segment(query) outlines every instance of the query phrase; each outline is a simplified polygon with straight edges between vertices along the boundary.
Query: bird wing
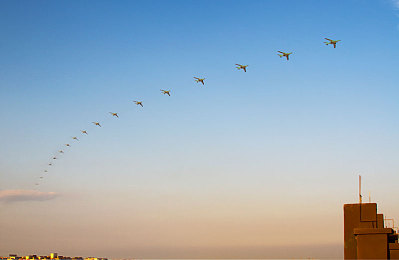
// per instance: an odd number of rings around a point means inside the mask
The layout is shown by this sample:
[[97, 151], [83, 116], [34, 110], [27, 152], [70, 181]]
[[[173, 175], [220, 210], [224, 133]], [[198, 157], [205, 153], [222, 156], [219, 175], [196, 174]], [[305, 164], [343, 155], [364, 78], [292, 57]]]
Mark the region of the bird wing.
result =
[[323, 38], [329, 41], [334, 41], [328, 38]]

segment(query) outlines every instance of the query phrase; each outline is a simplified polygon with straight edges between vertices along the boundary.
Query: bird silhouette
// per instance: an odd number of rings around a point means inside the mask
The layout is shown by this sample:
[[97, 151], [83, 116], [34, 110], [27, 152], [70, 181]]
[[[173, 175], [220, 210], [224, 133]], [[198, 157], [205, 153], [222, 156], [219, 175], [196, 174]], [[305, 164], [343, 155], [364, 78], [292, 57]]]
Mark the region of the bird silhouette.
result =
[[98, 122], [91, 122], [97, 126], [101, 127], [100, 123]]
[[81, 130], [82, 134], [84, 134], [88, 135], [87, 131], [85, 130]]

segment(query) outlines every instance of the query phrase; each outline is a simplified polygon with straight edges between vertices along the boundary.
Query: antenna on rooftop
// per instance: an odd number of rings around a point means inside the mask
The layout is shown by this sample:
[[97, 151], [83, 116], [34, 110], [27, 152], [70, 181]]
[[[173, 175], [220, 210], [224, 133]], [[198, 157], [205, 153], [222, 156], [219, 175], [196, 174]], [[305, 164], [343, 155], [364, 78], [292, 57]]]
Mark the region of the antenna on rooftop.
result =
[[362, 202], [361, 187], [361, 175], [359, 175], [359, 201], [360, 205]]

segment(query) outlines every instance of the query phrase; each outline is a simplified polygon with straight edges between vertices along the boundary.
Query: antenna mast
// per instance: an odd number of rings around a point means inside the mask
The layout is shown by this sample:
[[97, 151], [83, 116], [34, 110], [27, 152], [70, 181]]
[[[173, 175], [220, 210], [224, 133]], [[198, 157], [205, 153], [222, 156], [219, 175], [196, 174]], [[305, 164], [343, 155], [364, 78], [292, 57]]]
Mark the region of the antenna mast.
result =
[[359, 175], [359, 201], [360, 205], [362, 202], [361, 187], [361, 175]]

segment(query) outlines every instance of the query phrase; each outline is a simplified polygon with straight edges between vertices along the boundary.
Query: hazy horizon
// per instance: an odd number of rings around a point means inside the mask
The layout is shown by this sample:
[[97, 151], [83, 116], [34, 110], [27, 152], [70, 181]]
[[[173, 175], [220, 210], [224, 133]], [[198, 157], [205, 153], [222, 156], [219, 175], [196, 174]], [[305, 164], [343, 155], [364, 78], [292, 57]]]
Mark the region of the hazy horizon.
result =
[[[287, 247], [286, 245], [274, 246], [259, 246], [255, 247], [251, 246], [243, 247], [172, 247], [155, 248], [153, 247], [143, 248], [141, 247], [122, 250], [119, 248], [96, 250], [97, 254], [93, 255], [89, 249], [76, 251], [76, 254], [69, 255], [58, 252], [60, 255], [71, 256], [81, 256], [86, 257], [90, 256], [99, 257], [107, 257], [114, 260], [121, 259], [150, 259], [154, 260], [159, 259], [307, 259], [311, 258], [322, 259], [343, 259], [343, 243], [341, 244], [319, 245], [296, 245]], [[161, 254], [162, 253], [163, 258], [153, 258], [153, 256]], [[51, 252], [43, 252], [37, 255], [49, 255]], [[131, 254], [130, 258], [125, 256]]]

